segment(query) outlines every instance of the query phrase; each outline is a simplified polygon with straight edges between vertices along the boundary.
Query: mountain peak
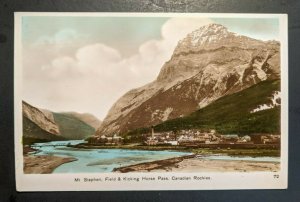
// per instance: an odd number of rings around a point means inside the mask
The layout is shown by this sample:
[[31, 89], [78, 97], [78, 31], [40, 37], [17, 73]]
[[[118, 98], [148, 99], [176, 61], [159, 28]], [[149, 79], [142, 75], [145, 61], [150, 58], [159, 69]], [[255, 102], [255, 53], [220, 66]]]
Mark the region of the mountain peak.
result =
[[228, 34], [228, 30], [225, 26], [218, 24], [213, 23], [211, 24], [210, 24], [203, 26], [189, 34], [196, 37], [203, 37], [207, 36], [218, 35], [223, 34], [221, 35]]
[[218, 24], [213, 23], [201, 27], [190, 33], [186, 35], [186, 37], [179, 41], [174, 51], [173, 57], [182, 54], [180, 53], [185, 53], [201, 51], [206, 50], [213, 50], [222, 47], [233, 47], [242, 48], [246, 49], [251, 47], [255, 49], [262, 48], [266, 45], [263, 41], [240, 35], [236, 33], [229, 31], [225, 26]]
[[156, 80], [153, 82], [144, 86], [130, 91], [120, 98], [112, 107], [97, 132], [97, 134], [107, 134], [117, 132], [124, 132], [138, 128], [148, 127], [160, 123], [165, 120], [177, 118], [188, 114], [198, 109], [206, 106], [216, 100], [224, 96], [240, 91], [264, 80], [274, 78], [278, 78], [280, 67], [280, 44], [273, 42], [266, 42], [230, 32], [226, 27], [218, 24], [209, 24], [199, 28], [188, 34], [178, 43], [171, 58], [163, 66]]
[[237, 36], [237, 34], [228, 31], [228, 30], [225, 26], [218, 24], [213, 23], [201, 27], [198, 29], [188, 34], [187, 35], [184, 39], [180, 40], [176, 48], [175, 53], [182, 52], [179, 50], [187, 48], [188, 47], [192, 48], [195, 47], [200, 48], [198, 47], [206, 46], [211, 44], [215, 44], [224, 39], [230, 37]]

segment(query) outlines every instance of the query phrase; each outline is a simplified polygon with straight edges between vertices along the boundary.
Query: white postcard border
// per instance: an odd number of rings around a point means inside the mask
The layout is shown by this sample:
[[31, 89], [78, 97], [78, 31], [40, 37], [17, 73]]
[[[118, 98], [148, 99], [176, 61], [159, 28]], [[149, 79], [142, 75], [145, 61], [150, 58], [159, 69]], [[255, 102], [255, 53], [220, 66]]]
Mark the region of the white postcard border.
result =
[[[15, 12], [14, 59], [14, 109], [15, 141], [16, 185], [17, 191], [103, 191], [108, 190], [112, 191], [123, 190], [217, 190], [221, 189], [225, 190], [232, 189], [286, 189], [288, 176], [288, 80], [287, 19], [287, 14], [233, 14], [207, 13], [203, 14], [195, 13], [95, 13], [61, 13], [39, 12]], [[237, 18], [279, 18], [281, 50], [281, 91], [282, 95], [281, 116], [281, 158], [280, 162], [281, 168], [279, 172], [252, 172], [248, 173], [236, 172], [228, 172], [172, 173], [104, 173], [92, 174], [88, 173], [74, 174], [23, 174], [22, 130], [22, 57], [21, 21], [23, 16], [89, 16], [146, 17], [210, 17]], [[105, 177], [112, 178], [116, 178], [116, 181], [105, 181]], [[139, 182], [135, 179], [123, 181], [126, 178], [139, 178]], [[141, 180], [144, 178], [151, 178], [153, 176], [156, 180]], [[169, 180], [158, 180], [159, 176], [163, 178], [169, 178]], [[182, 177], [182, 180], [173, 180], [174, 176], [178, 178]], [[85, 178], [90, 180], [85, 182]]]

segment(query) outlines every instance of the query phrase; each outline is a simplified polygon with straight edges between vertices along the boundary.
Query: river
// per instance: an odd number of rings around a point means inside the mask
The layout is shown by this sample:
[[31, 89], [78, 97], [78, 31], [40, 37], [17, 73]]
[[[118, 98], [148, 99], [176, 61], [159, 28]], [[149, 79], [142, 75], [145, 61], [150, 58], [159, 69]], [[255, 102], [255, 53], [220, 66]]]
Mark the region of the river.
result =
[[[98, 172], [102, 173], [107, 172], [111, 172], [114, 168], [142, 163], [182, 156], [192, 154], [187, 152], [167, 151], [156, 151], [140, 150], [118, 149], [85, 149], [62, 146], [69, 144], [74, 145], [85, 142], [82, 140], [75, 140], [71, 141], [56, 141], [44, 143], [37, 143], [32, 146], [36, 148], [40, 151], [32, 155], [51, 155], [65, 157], [73, 157], [79, 160], [68, 163], [63, 164], [55, 169], [52, 173], [93, 173]], [[199, 158], [215, 160], [238, 160], [251, 161], [274, 162], [279, 162], [281, 158], [277, 157], [255, 157], [255, 158], [246, 156], [242, 157], [236, 157], [224, 155], [213, 155], [207, 156], [199, 156]], [[55, 147], [52, 145], [56, 145]]]
[[[56, 168], [52, 173], [78, 173], [111, 172], [114, 168], [118, 167], [131, 165], [140, 163], [166, 159], [174, 157], [178, 157], [191, 154], [186, 152], [166, 151], [155, 151], [139, 150], [117, 149], [83, 149], [64, 146], [53, 146], [51, 145], [73, 144], [71, 145], [79, 144], [85, 141], [79, 140], [73, 141], [56, 141], [44, 143], [37, 143], [32, 146], [40, 151], [33, 155], [52, 155], [66, 157], [73, 157], [79, 160], [68, 163], [62, 165]], [[39, 146], [41, 147], [34, 147]]]

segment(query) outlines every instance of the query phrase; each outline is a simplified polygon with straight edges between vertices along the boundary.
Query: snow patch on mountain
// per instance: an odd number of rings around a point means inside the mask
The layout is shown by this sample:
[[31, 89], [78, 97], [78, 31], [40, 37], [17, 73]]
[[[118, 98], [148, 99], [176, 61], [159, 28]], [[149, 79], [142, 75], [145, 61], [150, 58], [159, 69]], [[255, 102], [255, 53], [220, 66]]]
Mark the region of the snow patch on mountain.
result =
[[271, 103], [269, 104], [263, 104], [258, 106], [254, 109], [250, 111], [250, 113], [254, 113], [264, 110], [271, 109], [277, 106], [280, 106], [281, 105], [280, 100], [281, 96], [281, 92], [277, 91], [275, 91], [271, 98]]

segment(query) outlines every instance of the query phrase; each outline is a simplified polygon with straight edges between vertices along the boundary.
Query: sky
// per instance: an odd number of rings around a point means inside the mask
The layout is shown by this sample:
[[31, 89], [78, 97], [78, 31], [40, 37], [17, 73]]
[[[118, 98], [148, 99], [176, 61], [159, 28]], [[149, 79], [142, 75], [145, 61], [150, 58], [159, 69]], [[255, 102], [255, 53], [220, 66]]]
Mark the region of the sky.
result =
[[163, 64], [169, 60], [177, 43], [189, 33], [207, 24], [214, 23], [222, 24], [230, 31], [261, 40], [279, 40], [279, 23], [277, 18], [227, 18], [179, 17], [175, 18], [165, 17], [109, 17], [41, 16], [22, 16], [22, 58], [23, 80], [23, 100], [34, 106], [57, 112], [75, 111], [82, 113], [90, 113], [103, 120], [111, 107], [123, 94], [130, 90], [144, 85], [156, 79]]

